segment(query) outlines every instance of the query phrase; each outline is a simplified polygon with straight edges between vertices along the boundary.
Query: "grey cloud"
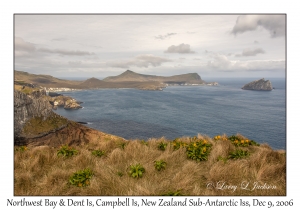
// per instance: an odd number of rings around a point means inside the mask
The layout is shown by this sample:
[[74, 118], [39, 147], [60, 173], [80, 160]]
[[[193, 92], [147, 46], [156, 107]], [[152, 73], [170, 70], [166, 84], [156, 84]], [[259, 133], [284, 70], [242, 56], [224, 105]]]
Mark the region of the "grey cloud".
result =
[[166, 53], [176, 53], [185, 54], [196, 53], [193, 51], [191, 51], [190, 46], [189, 44], [185, 44], [183, 43], [177, 46], [173, 45], [169, 47], [168, 48], [165, 52]]
[[254, 60], [246, 61], [234, 60], [230, 60], [224, 55], [218, 54], [214, 54], [211, 60], [207, 63], [206, 67], [209, 68], [220, 70], [239, 70], [237, 71], [244, 70], [265, 70], [284, 69], [285, 67], [285, 60]]
[[19, 37], [15, 37], [14, 44], [15, 56], [27, 56], [34, 52], [36, 49], [35, 45], [32, 43], [24, 41], [23, 39]]
[[82, 62], [80, 61], [69, 61], [68, 64], [72, 67], [77, 67], [82, 65]]
[[255, 49], [244, 49], [242, 53], [243, 54], [238, 54], [234, 55], [237, 57], [248, 56], [256, 56], [258, 54], [263, 54], [266, 52], [261, 48], [257, 48]]
[[163, 63], [165, 62], [169, 62], [172, 60], [150, 55], [140, 55], [131, 60], [125, 61], [115, 61], [107, 62], [107, 65], [112, 67], [123, 68], [128, 68], [132, 66], [142, 67], [149, 68], [147, 67], [152, 66], [156, 67], [159, 66]]
[[258, 44], [259, 43], [256, 39], [254, 42], [254, 44]]
[[52, 50], [52, 49], [45, 48], [42, 48], [38, 49], [38, 51], [47, 53], [51, 53], [63, 55], [77, 56], [92, 55], [95, 53], [91, 53], [86, 51], [77, 51], [79, 50], [73, 51], [69, 50], [57, 49]]
[[64, 38], [55, 38], [50, 41], [66, 41], [68, 39]]
[[264, 28], [270, 32], [271, 37], [277, 37], [284, 36], [285, 34], [285, 15], [242, 15], [237, 18], [236, 23], [233, 28], [231, 32], [231, 33], [235, 34], [242, 33], [255, 30], [260, 26]]
[[155, 39], [159, 39], [163, 40], [167, 38], [171, 38], [170, 37], [177, 34], [178, 33], [168, 33], [165, 35], [161, 35], [155, 36]]

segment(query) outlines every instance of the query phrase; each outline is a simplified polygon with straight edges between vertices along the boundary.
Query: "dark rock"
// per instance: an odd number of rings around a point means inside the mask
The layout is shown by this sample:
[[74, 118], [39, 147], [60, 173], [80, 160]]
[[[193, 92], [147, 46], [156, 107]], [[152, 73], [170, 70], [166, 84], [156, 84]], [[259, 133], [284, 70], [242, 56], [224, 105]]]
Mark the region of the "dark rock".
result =
[[242, 89], [247, 90], [254, 90], [271, 91], [273, 89], [272, 86], [271, 82], [268, 80], [264, 80], [264, 78], [261, 78], [263, 79], [253, 81], [243, 86]]
[[61, 96], [63, 94], [59, 94], [54, 92], [50, 92], [47, 94], [51, 97]]

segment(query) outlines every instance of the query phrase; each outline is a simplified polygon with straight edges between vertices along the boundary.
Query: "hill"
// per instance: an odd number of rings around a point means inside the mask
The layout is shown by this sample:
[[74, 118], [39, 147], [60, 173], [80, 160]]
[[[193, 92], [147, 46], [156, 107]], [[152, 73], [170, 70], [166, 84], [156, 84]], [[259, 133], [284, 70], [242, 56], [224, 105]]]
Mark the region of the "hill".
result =
[[31, 74], [26, 72], [20, 71], [16, 71], [15, 69], [14, 73], [14, 77], [15, 83], [21, 84], [24, 83], [29, 83], [40, 86], [47, 87], [51, 87], [60, 88], [64, 87], [68, 88], [72, 88], [76, 89], [79, 88], [80, 81], [76, 81], [59, 79], [49, 75], [41, 75]]
[[160, 82], [168, 84], [172, 84], [176, 83], [181, 84], [187, 83], [188, 84], [203, 84], [205, 83], [197, 73], [191, 73], [166, 77], [162, 76], [149, 75], [139, 74], [130, 70], [128, 70], [117, 76], [111, 76], [104, 79], [103, 80], [103, 81], [112, 82], [118, 82], [131, 81], [140, 82], [151, 81]]

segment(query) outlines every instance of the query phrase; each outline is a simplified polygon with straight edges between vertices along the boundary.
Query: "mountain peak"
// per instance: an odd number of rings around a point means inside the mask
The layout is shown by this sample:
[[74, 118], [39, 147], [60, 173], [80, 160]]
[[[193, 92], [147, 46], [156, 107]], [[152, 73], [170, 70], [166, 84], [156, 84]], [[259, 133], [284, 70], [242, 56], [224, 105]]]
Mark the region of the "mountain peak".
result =
[[120, 75], [134, 74], [138, 74], [130, 70], [127, 70]]

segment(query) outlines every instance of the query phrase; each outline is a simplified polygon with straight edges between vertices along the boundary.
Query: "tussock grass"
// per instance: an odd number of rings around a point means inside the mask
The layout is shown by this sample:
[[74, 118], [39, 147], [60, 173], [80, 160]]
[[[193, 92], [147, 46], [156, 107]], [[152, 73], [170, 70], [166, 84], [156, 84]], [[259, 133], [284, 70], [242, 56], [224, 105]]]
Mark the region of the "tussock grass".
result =
[[[223, 135], [218, 141], [207, 136], [198, 135], [198, 139], [206, 140], [211, 145], [211, 150], [206, 161], [195, 161], [187, 157], [186, 147], [182, 146], [174, 150], [174, 142], [163, 138], [149, 140], [145, 143], [140, 140], [125, 141], [117, 138], [113, 139], [105, 138], [99, 141], [95, 140], [86, 145], [71, 147], [79, 151], [76, 155], [69, 157], [58, 156], [56, 152], [60, 149], [47, 146], [30, 147], [22, 150], [16, 147], [14, 154], [14, 195], [119, 195], [149, 195], [232, 195], [286, 195], [286, 158], [285, 151], [274, 151], [268, 145], [237, 147]], [[70, 177], [75, 173], [90, 168], [93, 173], [88, 186], [79, 187], [68, 184]], [[140, 164], [145, 170], [141, 178], [133, 178], [130, 174], [130, 165]], [[249, 156], [238, 159], [229, 159], [229, 153], [238, 149], [248, 151]], [[166, 164], [164, 170], [158, 171], [153, 163], [158, 160], [163, 160]], [[184, 145], [196, 141], [186, 137], [176, 139]], [[100, 150], [106, 153], [101, 156], [91, 155], [93, 150]], [[165, 150], [159, 150], [158, 145], [162, 142], [167, 143]], [[120, 143], [125, 143], [124, 147], [120, 147]], [[240, 135], [239, 138], [246, 138]]]

